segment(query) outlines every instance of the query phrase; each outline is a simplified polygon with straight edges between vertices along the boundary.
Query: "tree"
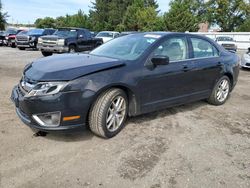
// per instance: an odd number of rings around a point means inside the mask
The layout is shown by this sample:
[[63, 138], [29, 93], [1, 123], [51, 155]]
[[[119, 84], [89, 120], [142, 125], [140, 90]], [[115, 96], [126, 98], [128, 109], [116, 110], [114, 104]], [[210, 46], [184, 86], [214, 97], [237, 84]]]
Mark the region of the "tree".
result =
[[44, 17], [46, 18], [41, 19], [43, 18], [38, 18], [35, 22], [35, 26], [38, 28], [55, 28], [56, 26], [56, 20], [50, 17]]
[[238, 27], [237, 31], [240, 32], [250, 32], [250, 17], [248, 17], [243, 23], [242, 25]]
[[90, 22], [92, 23], [93, 27], [92, 29], [97, 31], [104, 30], [115, 30], [120, 27], [121, 27], [122, 20], [128, 6], [131, 5], [133, 0], [97, 0], [91, 4], [93, 4], [92, 10], [90, 10]]
[[2, 10], [2, 5], [1, 0], [0, 1], [0, 30], [4, 30], [5, 28], [6, 23], [7, 25], [7, 20], [8, 14], [7, 13], [3, 13]]
[[151, 1], [150, 0], [151, 4], [147, 1], [143, 0], [134, 0], [132, 4], [128, 7], [123, 18], [122, 26], [123, 25], [125, 29], [125, 30], [140, 31], [148, 31], [159, 30], [160, 17], [158, 17], [158, 13], [155, 9], [159, 6], [158, 5], [154, 3], [152, 3], [156, 1]]
[[250, 13], [250, 3], [244, 0], [209, 0], [207, 4], [208, 20], [211, 23], [217, 24], [224, 32], [230, 32], [235, 30], [243, 24], [247, 17]]
[[202, 7], [203, 3], [202, 1], [192, 0], [172, 0], [170, 3], [170, 8], [169, 12], [165, 13], [163, 18], [165, 23], [166, 30], [170, 31], [181, 32], [189, 31], [193, 32], [198, 30], [198, 26], [201, 21], [201, 14], [202, 16], [204, 10]]

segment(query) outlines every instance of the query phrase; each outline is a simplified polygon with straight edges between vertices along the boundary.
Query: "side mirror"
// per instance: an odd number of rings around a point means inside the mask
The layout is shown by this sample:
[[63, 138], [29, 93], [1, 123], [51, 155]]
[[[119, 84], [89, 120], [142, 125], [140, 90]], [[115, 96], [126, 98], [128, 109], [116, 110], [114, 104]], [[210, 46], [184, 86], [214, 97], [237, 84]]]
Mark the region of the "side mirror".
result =
[[168, 65], [169, 63], [169, 57], [167, 56], [156, 56], [151, 59], [152, 63], [156, 66], [161, 65]]

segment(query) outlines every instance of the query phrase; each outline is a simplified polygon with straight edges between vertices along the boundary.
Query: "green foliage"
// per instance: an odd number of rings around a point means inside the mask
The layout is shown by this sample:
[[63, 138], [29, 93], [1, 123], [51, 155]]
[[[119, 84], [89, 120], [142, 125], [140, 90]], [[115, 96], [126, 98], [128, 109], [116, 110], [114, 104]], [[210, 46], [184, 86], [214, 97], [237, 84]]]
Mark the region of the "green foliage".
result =
[[8, 17], [7, 13], [3, 13], [2, 10], [2, 5], [1, 0], [0, 1], [0, 30], [4, 30], [5, 28], [6, 23], [7, 25], [7, 17]]
[[169, 31], [181, 32], [190, 31], [190, 32], [199, 30], [198, 29], [198, 24], [199, 24], [201, 20], [200, 18], [202, 10], [200, 6], [200, 0], [199, 2], [194, 0], [172, 0], [170, 3], [170, 8], [169, 12], [165, 13], [164, 16], [164, 20], [166, 29]]
[[125, 13], [122, 24], [126, 30], [137, 31], [149, 31], [158, 30], [159, 28], [160, 19], [157, 15], [156, 7], [158, 7], [158, 5], [153, 3], [154, 1], [150, 1], [151, 3], [150, 5], [149, 1], [145, 2], [144, 0], [134, 0], [132, 4], [128, 7]]
[[244, 23], [247, 17], [250, 13], [250, 5], [249, 1], [247, 2], [244, 0], [229, 0], [231, 1], [225, 0], [210, 0], [207, 4], [207, 10], [208, 20], [210, 23], [217, 24], [222, 30], [223, 31], [228, 32], [236, 30]]
[[[160, 31], [164, 30], [181, 32], [190, 31], [197, 31], [199, 23], [209, 22], [212, 25], [217, 25], [222, 28], [223, 31], [250, 31], [250, 2], [245, 0], [171, 0], [169, 11], [164, 14], [159, 15], [157, 0], [93, 0], [91, 9], [88, 16], [80, 9], [77, 14], [61, 16], [55, 19], [48, 17], [42, 19], [40, 18], [36, 20], [35, 25], [37, 27], [44, 28], [48, 28], [52, 27], [56, 28], [61, 27], [81, 27], [96, 31], [106, 30], [127, 31]], [[6, 20], [6, 14], [1, 13], [1, 8], [0, 11], [0, 28]]]
[[87, 28], [89, 27], [89, 23], [88, 16], [81, 10], [79, 10], [77, 14], [71, 15], [61, 16], [54, 19], [50, 17], [46, 17], [42, 19], [40, 18], [35, 21], [35, 26], [38, 28], [51, 28], [68, 27], [76, 27]]
[[35, 21], [35, 24], [37, 28], [54, 28], [56, 25], [56, 20], [50, 17], [46, 17], [42, 19], [40, 18]]
[[250, 32], [250, 17], [248, 17], [243, 23], [243, 24], [238, 27], [237, 30], [237, 31], [242, 32]]

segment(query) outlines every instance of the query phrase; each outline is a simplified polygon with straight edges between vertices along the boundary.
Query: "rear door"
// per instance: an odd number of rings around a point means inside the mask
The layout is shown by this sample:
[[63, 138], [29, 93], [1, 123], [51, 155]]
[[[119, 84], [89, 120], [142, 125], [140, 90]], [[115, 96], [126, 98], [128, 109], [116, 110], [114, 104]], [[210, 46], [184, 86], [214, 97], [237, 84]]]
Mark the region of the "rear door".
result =
[[202, 91], [206, 92], [207, 90], [207, 95], [209, 95], [214, 86], [215, 82], [220, 76], [222, 69], [221, 60], [220, 62], [219, 52], [217, 48], [209, 41], [202, 37], [191, 36], [189, 39], [190, 43], [192, 47], [192, 53], [193, 73], [193, 85], [196, 85], [195, 91]]

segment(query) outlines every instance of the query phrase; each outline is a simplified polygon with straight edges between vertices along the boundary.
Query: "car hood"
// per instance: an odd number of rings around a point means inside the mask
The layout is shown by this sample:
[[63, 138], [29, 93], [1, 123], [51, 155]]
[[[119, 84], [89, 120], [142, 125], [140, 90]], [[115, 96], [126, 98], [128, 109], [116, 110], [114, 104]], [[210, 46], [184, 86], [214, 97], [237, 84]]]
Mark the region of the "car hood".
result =
[[48, 35], [40, 37], [45, 40], [51, 40], [64, 39], [69, 38], [67, 36], [63, 37], [64, 36], [52, 35]]
[[108, 37], [96, 37], [94, 38], [101, 39], [102, 39], [104, 43], [109, 41], [113, 39], [114, 38]]
[[216, 43], [221, 44], [235, 44], [235, 42], [233, 41], [219, 41]]
[[55, 55], [48, 57], [39, 59], [35, 61], [31, 64], [27, 66], [24, 71], [24, 75], [29, 79], [35, 81], [67, 81], [75, 79], [82, 76], [101, 71], [122, 66], [124, 66], [126, 62], [115, 59], [104, 57], [96, 56], [88, 54], [64, 54], [60, 55]]

